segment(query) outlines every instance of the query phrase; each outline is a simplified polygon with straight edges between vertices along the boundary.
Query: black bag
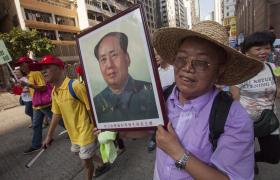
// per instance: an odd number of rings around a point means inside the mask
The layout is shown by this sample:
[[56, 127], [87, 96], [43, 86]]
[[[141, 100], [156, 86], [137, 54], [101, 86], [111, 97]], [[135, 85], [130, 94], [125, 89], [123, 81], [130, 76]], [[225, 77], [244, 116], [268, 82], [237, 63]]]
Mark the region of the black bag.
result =
[[[254, 123], [254, 131], [255, 137], [262, 137], [266, 136], [270, 134], [278, 128], [279, 128], [279, 121], [273, 110], [274, 108], [274, 104], [273, 102], [272, 110], [268, 109], [264, 109], [261, 114], [261, 115], [257, 122], [256, 120]], [[276, 86], [276, 81], [273, 71], [270, 65], [266, 63], [270, 69]], [[274, 99], [274, 103], [275, 102], [277, 91], [277, 86]]]
[[254, 122], [254, 131], [255, 137], [262, 137], [266, 136], [270, 134], [278, 128], [279, 128], [279, 121], [274, 112], [272, 111], [274, 110], [266, 109], [261, 113], [261, 115], [258, 121]]
[[21, 95], [19, 99], [19, 104], [21, 105], [25, 105], [23, 101]]

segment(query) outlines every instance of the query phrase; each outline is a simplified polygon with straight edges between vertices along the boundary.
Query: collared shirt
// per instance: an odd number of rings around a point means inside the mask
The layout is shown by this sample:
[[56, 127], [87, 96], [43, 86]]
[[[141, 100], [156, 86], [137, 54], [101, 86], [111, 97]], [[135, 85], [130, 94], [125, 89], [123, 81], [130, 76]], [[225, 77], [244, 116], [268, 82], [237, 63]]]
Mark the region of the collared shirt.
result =
[[[246, 111], [242, 107], [239, 102], [234, 101], [232, 105], [224, 128], [225, 132], [220, 136], [216, 150], [212, 153], [212, 145], [209, 140], [209, 123], [208, 121], [213, 101], [218, 92], [218, 90], [213, 89], [198, 98], [188, 101], [182, 105], [178, 99], [178, 91], [175, 87], [167, 101], [168, 117], [171, 122], [173, 127], [177, 134], [179, 139], [185, 150], [191, 152], [191, 154], [207, 164], [215, 167], [229, 176], [232, 180], [251, 180], [254, 176], [254, 148], [253, 125]], [[177, 169], [175, 166], [175, 161], [158, 147], [157, 149], [155, 175], [158, 175], [160, 180], [188, 180], [193, 179], [186, 171]]]
[[52, 112], [55, 114], [61, 115], [63, 119], [64, 123], [69, 135], [70, 139], [72, 143], [77, 145], [84, 146], [91, 143], [96, 139], [92, 132], [94, 126], [90, 119], [88, 112], [90, 106], [88, 100], [85, 85], [77, 81], [77, 80], [73, 82], [72, 86], [75, 93], [79, 100], [76, 100], [71, 94], [68, 88], [68, 84], [70, 80], [69, 78], [65, 78], [65, 79], [60, 87], [55, 87], [52, 94]]

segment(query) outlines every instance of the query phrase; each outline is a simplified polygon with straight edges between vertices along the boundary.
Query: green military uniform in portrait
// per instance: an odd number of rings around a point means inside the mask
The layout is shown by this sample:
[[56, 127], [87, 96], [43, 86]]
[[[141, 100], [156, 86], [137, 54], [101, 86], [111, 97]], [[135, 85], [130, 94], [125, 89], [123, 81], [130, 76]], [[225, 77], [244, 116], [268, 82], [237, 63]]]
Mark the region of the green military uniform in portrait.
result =
[[114, 122], [134, 120], [151, 119], [159, 117], [157, 109], [154, 95], [153, 91], [152, 84], [148, 82], [135, 80], [129, 75], [128, 81], [126, 84], [123, 92], [119, 94], [115, 94], [111, 91], [109, 87], [106, 88], [96, 96], [94, 98], [94, 102], [96, 110], [98, 121], [99, 123], [106, 122]]

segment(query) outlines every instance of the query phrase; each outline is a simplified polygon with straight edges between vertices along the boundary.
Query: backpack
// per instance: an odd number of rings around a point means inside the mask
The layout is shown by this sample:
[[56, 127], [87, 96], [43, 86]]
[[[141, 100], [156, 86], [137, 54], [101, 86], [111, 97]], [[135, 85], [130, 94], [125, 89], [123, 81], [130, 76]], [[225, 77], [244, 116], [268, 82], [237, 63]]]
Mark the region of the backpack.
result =
[[[218, 140], [220, 136], [224, 133], [224, 128], [231, 105], [233, 101], [233, 98], [226, 93], [228, 92], [220, 91], [216, 96], [213, 102], [209, 118], [209, 129], [210, 131], [209, 136], [209, 140], [212, 145], [212, 149], [214, 153], [217, 146]], [[165, 101], [167, 100], [169, 96], [172, 92], [174, 87], [175, 87], [175, 83], [171, 84], [167, 89], [165, 89], [163, 93]]]

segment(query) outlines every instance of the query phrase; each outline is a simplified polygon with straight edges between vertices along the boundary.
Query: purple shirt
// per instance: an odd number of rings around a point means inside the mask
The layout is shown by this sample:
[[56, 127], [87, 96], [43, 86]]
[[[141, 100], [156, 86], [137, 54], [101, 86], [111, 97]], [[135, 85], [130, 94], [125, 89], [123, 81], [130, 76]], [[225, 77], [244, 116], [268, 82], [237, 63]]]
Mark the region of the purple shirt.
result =
[[[253, 125], [247, 113], [240, 104], [239, 102], [234, 101], [232, 105], [224, 128], [225, 132], [220, 136], [216, 150], [212, 153], [212, 145], [209, 141], [209, 125], [208, 121], [213, 101], [218, 92], [218, 90], [213, 89], [198, 98], [188, 101], [183, 105], [181, 105], [178, 99], [178, 91], [175, 87], [167, 102], [168, 116], [177, 135], [185, 149], [202, 161], [207, 164], [215, 167], [229, 176], [232, 180], [253, 180], [254, 176], [254, 146]], [[155, 174], [157, 174], [160, 180], [186, 180], [193, 179], [186, 171], [177, 169], [174, 164], [174, 160], [159, 148], [157, 148]]]

